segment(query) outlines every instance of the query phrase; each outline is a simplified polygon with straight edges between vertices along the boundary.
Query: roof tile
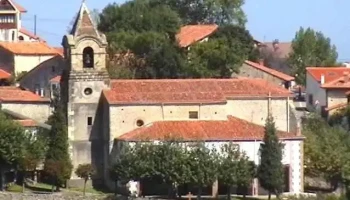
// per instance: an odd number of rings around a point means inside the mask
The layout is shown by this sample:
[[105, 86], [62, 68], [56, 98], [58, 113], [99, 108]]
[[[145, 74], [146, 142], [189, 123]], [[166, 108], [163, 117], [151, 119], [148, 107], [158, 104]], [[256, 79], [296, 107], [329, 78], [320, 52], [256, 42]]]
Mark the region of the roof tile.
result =
[[[189, 141], [202, 140], [206, 141], [233, 140], [239, 141], [240, 140], [261, 140], [264, 135], [264, 127], [235, 117], [229, 116], [227, 120], [212, 120], [204, 121], [200, 120], [196, 121], [161, 121], [152, 123], [139, 128], [124, 134], [116, 139], [122, 140], [131, 141], [163, 140], [168, 138]], [[289, 133], [280, 131], [278, 132], [280, 139], [302, 139], [303, 137], [299, 136], [295, 133]]]
[[17, 87], [11, 86], [3, 86], [1, 87], [0, 88], [0, 101], [3, 102], [48, 102], [51, 100], [44, 98], [43, 98], [38, 95], [26, 90], [23, 90]]
[[26, 127], [36, 127], [38, 125], [37, 122], [33, 121], [35, 120], [27, 119], [23, 119], [19, 120], [13, 120], [16, 122], [20, 124], [21, 126]]
[[24, 28], [22, 28], [18, 31], [20, 32], [25, 35], [26, 35], [32, 39], [43, 41], [46, 41], [28, 30]]
[[5, 49], [14, 54], [19, 55], [58, 55], [59, 53], [57, 50], [51, 47], [44, 42], [0, 42], [0, 46]]
[[180, 31], [179, 32], [176, 36], [177, 39], [180, 46], [181, 47], [187, 47], [193, 44], [194, 43], [199, 41], [209, 36], [217, 30], [218, 26], [214, 24], [209, 24], [211, 25], [188, 25], [181, 27]]
[[269, 74], [285, 81], [291, 81], [295, 79], [294, 77], [288, 75], [273, 69], [267, 67], [254, 62], [253, 62], [246, 60], [245, 63], [257, 69], [265, 72]]
[[0, 70], [0, 79], [7, 79], [11, 77], [11, 74], [1, 69]]
[[103, 93], [110, 104], [143, 104], [166, 103], [182, 103], [186, 104], [191, 103], [226, 103], [227, 98], [248, 97], [266, 97], [270, 94], [276, 97], [287, 97], [292, 96], [291, 92], [281, 87], [276, 86], [263, 79], [258, 79], [241, 78], [237, 79], [167, 79], [137, 80], [111, 80], [111, 90], [104, 90]]
[[350, 68], [342, 67], [307, 67], [306, 69], [309, 74], [317, 81], [320, 82], [321, 80], [321, 76], [324, 75], [325, 81], [325, 83], [332, 81], [339, 78], [339, 77], [343, 76], [344, 72], [350, 72]]
[[8, 0], [11, 1], [14, 6], [15, 6], [17, 10], [23, 13], [27, 12], [27, 10], [23, 7], [17, 3], [13, 0]]

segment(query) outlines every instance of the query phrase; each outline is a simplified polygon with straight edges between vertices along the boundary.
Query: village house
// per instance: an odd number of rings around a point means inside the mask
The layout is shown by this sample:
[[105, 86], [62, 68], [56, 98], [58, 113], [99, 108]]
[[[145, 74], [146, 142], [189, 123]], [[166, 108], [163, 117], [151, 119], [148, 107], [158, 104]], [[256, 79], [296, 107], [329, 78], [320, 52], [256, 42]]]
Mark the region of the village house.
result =
[[294, 83], [295, 78], [293, 77], [273, 69], [265, 66], [264, 65], [262, 59], [260, 63], [256, 63], [251, 61], [246, 60], [243, 64], [240, 69], [238, 74], [234, 74], [233, 76], [238, 76], [254, 78], [260, 78], [268, 81], [274, 84], [285, 88], [289, 90], [295, 85], [295, 81]]
[[307, 71], [306, 78], [306, 99], [307, 109], [311, 111], [315, 110], [321, 113], [325, 116], [333, 112], [342, 105], [347, 102], [347, 97], [346, 93], [350, 88], [347, 87], [348, 75], [350, 72], [350, 68], [342, 66], [343, 67], [309, 67], [305, 70]]

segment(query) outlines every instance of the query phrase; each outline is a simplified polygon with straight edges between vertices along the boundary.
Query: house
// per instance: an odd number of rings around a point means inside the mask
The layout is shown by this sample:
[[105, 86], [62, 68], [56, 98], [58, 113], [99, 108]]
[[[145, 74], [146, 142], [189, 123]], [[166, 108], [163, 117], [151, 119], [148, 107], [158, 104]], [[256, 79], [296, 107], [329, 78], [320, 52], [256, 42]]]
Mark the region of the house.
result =
[[54, 57], [61, 54], [54, 48], [50, 47], [47, 43], [43, 42], [0, 42], [0, 57], [2, 58], [0, 61], [0, 68], [8, 73], [12, 73], [18, 75], [21, 73], [31, 71], [35, 67], [41, 63]]
[[23, 27], [22, 26], [22, 15], [28, 11], [13, 0], [1, 0], [0, 3], [0, 41], [14, 42], [23, 41], [42, 41], [42, 39]]
[[33, 92], [43, 97], [52, 98], [55, 90], [59, 89], [60, 77], [63, 71], [65, 66], [65, 62], [61, 55], [57, 55], [41, 63], [28, 72], [18, 80], [21, 87]]
[[259, 45], [260, 56], [264, 59], [264, 64], [269, 67], [278, 71], [282, 72], [286, 74], [290, 74], [292, 73], [286, 61], [289, 56], [289, 54], [293, 51], [291, 42], [279, 42], [277, 39], [272, 42], [266, 42]]
[[339, 103], [343, 102], [347, 102], [345, 93], [346, 91], [346, 85], [342, 84], [342, 82], [346, 81], [347, 74], [350, 73], [350, 68], [344, 67], [308, 67], [306, 70], [306, 106], [308, 110], [316, 110], [325, 114], [327, 114], [322, 111], [328, 112], [334, 106]]
[[236, 75], [244, 77], [257, 78], [261, 78], [266, 80], [276, 85], [281, 86], [287, 89], [291, 89], [295, 84], [295, 81], [294, 83], [295, 78], [293, 77], [263, 65], [263, 62], [257, 63], [250, 61], [246, 60], [241, 67], [238, 74], [234, 74]]

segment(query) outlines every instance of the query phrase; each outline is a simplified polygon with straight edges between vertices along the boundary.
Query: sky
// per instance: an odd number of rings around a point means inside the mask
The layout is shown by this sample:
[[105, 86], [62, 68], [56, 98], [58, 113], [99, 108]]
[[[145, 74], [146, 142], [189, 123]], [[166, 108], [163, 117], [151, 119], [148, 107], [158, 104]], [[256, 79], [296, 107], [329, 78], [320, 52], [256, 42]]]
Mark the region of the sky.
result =
[[[281, 42], [287, 42], [293, 39], [297, 30], [301, 27], [310, 27], [325, 34], [337, 48], [339, 54], [338, 61], [350, 61], [350, 17], [348, 9], [350, 6], [350, 0], [246, 0], [244, 8], [248, 21], [246, 27], [255, 39], [261, 41], [270, 42], [277, 38]], [[17, 0], [15, 1], [24, 7], [29, 11], [23, 15], [23, 26], [32, 31], [34, 30], [34, 16], [37, 15], [37, 34], [46, 40], [50, 45], [57, 46], [61, 46], [62, 37], [67, 31], [69, 25], [79, 8], [82, 0]], [[90, 10], [95, 9], [101, 10], [110, 3], [116, 2], [122, 4], [125, 0], [85, 0]], [[71, 3], [61, 3], [65, 1]]]

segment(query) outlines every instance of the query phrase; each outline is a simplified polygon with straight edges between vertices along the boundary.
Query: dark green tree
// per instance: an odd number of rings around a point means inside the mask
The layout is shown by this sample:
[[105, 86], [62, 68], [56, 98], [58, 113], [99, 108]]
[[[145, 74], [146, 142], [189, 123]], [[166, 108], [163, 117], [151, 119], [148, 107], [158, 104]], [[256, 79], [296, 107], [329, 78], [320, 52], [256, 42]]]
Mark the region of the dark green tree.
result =
[[80, 164], [77, 168], [75, 172], [76, 175], [81, 178], [84, 179], [84, 185], [83, 194], [85, 197], [86, 189], [86, 184], [89, 179], [94, 175], [95, 171], [95, 170], [91, 164]]
[[240, 152], [238, 146], [233, 143], [230, 143], [223, 145], [221, 149], [220, 164], [218, 172], [218, 175], [220, 182], [227, 186], [227, 198], [231, 200], [231, 188], [234, 186], [243, 188], [247, 187], [251, 184], [254, 177], [254, 173], [255, 171], [254, 167], [248, 159], [244, 152]]
[[207, 186], [211, 186], [218, 178], [218, 171], [219, 163], [218, 154], [214, 148], [210, 148], [206, 147], [204, 143], [200, 142], [196, 142], [192, 147], [192, 144], [189, 151], [188, 149], [189, 159], [190, 157], [192, 162], [188, 163], [190, 171], [190, 175], [188, 181], [188, 183], [192, 184], [198, 187], [197, 195], [199, 200], [201, 198], [202, 188]]
[[306, 77], [306, 67], [311, 67], [333, 66], [337, 64], [337, 60], [338, 54], [335, 45], [332, 45], [330, 38], [326, 37], [322, 32], [318, 32], [310, 28], [304, 29], [305, 28], [300, 28], [292, 42], [292, 52], [289, 56], [288, 61], [289, 64], [292, 68], [293, 74], [295, 74], [297, 83], [300, 84], [305, 85]]
[[264, 137], [263, 142], [260, 147], [260, 151], [261, 159], [260, 165], [258, 168], [258, 178], [261, 185], [264, 189], [268, 191], [268, 198], [271, 199], [271, 194], [275, 194], [279, 200], [279, 195], [283, 192], [284, 178], [284, 171], [282, 162], [283, 150], [283, 145], [279, 141], [277, 134], [277, 132], [273, 118], [270, 114], [267, 118], [265, 126], [265, 133]]
[[25, 154], [25, 141], [26, 137], [24, 131], [24, 130], [21, 126], [10, 119], [8, 119], [4, 113], [0, 110], [0, 190], [3, 191], [5, 182], [5, 173], [10, 170], [17, 168], [21, 160]]
[[176, 11], [180, 17], [183, 24], [202, 24], [215, 23], [219, 25], [223, 25], [232, 24], [239, 25], [243, 26], [246, 22], [246, 17], [242, 7], [244, 4], [244, 0], [228, 0], [224, 1], [220, 0], [206, 0], [202, 1], [198, 0], [151, 0], [151, 3], [158, 5], [165, 5], [169, 6], [172, 10]]
[[52, 182], [55, 186], [57, 191], [64, 184], [66, 180], [70, 178], [72, 171], [73, 166], [71, 162], [68, 150], [69, 145], [68, 143], [67, 122], [64, 107], [61, 102], [57, 91], [53, 102], [54, 110], [52, 115], [48, 118], [48, 123], [51, 127], [49, 134], [49, 147], [46, 154], [44, 166], [44, 170], [47, 174], [51, 176]]

